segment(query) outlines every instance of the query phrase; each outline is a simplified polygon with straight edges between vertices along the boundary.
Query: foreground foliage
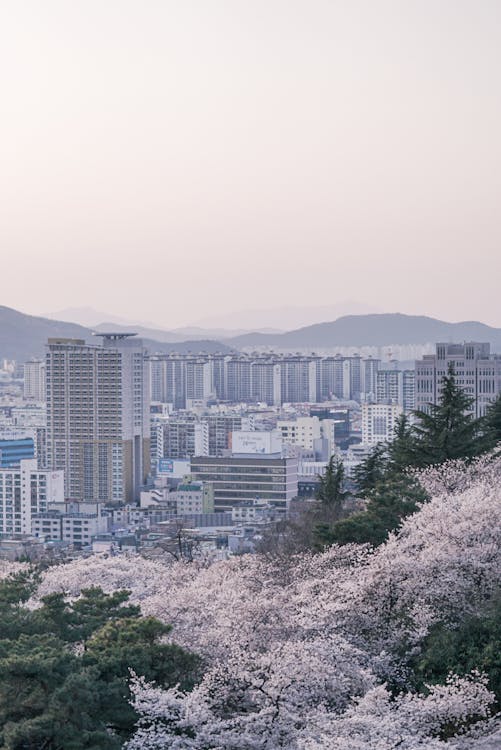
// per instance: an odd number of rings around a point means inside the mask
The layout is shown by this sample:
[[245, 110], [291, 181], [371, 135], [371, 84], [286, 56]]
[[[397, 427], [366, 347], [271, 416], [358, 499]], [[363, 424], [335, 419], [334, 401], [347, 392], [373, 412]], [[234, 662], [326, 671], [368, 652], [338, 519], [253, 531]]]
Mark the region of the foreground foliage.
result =
[[171, 637], [182, 647], [203, 656], [206, 671], [191, 691], [181, 685], [164, 688], [135, 666], [131, 684], [134, 707], [141, 719], [127, 746], [131, 750], [242, 750], [290, 748], [294, 750], [415, 750], [419, 749], [495, 750], [501, 734], [491, 714], [499, 700], [498, 632], [494, 623], [501, 577], [501, 460], [487, 457], [467, 465], [457, 462], [426, 470], [418, 480], [429, 499], [376, 549], [366, 545], [333, 546], [320, 553], [307, 552], [291, 557], [246, 556], [210, 565], [202, 562], [162, 564], [135, 558], [90, 559], [48, 569], [31, 603], [51, 593], [66, 591], [75, 597], [95, 579], [109, 592], [126, 586], [144, 613], [173, 626]]
[[22, 606], [37, 587], [37, 576], [29, 572], [20, 572], [0, 581], [0, 746], [6, 750], [79, 750], [85, 748], [120, 748], [132, 732], [137, 716], [131, 704], [128, 682], [130, 668], [167, 688], [178, 684], [187, 690], [192, 686], [198, 664], [197, 658], [173, 644], [164, 644], [160, 640], [170, 632], [169, 626], [152, 617], [141, 617], [139, 607], [128, 603], [129, 592], [119, 590], [106, 595], [100, 588], [83, 589], [75, 602], [67, 601], [64, 594], [53, 592], [41, 598], [39, 607], [33, 609]]

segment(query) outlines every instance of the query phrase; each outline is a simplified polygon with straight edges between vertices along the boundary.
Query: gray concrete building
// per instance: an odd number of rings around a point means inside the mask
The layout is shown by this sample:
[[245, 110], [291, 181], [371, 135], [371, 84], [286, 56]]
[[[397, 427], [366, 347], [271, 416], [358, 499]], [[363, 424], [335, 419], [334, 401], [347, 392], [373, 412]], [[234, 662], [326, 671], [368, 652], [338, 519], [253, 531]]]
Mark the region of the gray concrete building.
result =
[[439, 402], [442, 381], [451, 364], [454, 370], [457, 383], [473, 401], [472, 412], [477, 418], [484, 415], [489, 405], [501, 391], [501, 356], [490, 354], [490, 343], [468, 342], [462, 344], [437, 343], [435, 355], [425, 355], [422, 360], [416, 361], [416, 409], [426, 411], [430, 405]]

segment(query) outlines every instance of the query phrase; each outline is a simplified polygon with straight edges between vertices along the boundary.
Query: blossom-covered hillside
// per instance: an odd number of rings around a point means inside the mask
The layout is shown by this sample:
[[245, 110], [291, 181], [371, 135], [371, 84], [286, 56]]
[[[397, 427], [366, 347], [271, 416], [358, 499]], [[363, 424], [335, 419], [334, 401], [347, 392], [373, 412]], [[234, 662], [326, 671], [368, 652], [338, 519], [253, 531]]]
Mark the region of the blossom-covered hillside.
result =
[[204, 658], [204, 677], [191, 691], [167, 690], [145, 682], [140, 675], [131, 674], [135, 708], [141, 716], [136, 733], [127, 744], [129, 750], [171, 748], [175, 750], [239, 750], [287, 748], [302, 750], [413, 750], [419, 748], [495, 749], [499, 740], [499, 728], [491, 715], [496, 709], [495, 689], [496, 671], [485, 655], [454, 673], [426, 680], [427, 651], [435, 638], [455, 638], [465, 622], [483, 622], [484, 614], [497, 605], [501, 572], [501, 518], [500, 459], [487, 458], [466, 469], [461, 463], [426, 471], [420, 479], [433, 498], [403, 523], [401, 529], [376, 550], [360, 545], [334, 546], [319, 554], [307, 553], [288, 559], [254, 555], [211, 564], [199, 562], [164, 565], [134, 557], [94, 558], [48, 569], [32, 602], [51, 592], [67, 592], [72, 598], [93, 583], [108, 592], [127, 587], [143, 612], [173, 626], [169, 639]]

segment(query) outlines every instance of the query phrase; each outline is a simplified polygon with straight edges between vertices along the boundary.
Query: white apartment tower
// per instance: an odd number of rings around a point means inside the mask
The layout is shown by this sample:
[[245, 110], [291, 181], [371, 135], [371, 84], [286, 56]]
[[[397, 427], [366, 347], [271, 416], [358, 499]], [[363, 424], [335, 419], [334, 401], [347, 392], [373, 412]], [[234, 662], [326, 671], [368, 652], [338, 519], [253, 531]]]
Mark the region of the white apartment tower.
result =
[[397, 403], [407, 412], [413, 411], [415, 407], [415, 370], [404, 370], [393, 369], [389, 370], [379, 370], [377, 376], [376, 403]]
[[141, 486], [145, 483], [150, 469], [149, 370], [141, 340], [132, 338], [133, 334], [106, 333], [101, 335], [103, 339], [102, 346], [86, 345], [82, 339], [48, 339], [46, 359], [47, 405], [47, 459], [50, 469], [64, 469], [66, 497], [73, 500], [116, 502], [133, 502], [139, 499]]
[[44, 402], [46, 397], [45, 372], [45, 361], [36, 359], [24, 363], [24, 376], [23, 395], [25, 400], [40, 402]]
[[61, 503], [64, 499], [64, 476], [62, 471], [39, 470], [36, 459], [22, 459], [18, 467], [7, 469], [0, 469], [0, 533], [8, 535], [17, 534], [32, 534], [32, 515], [46, 511], [49, 503]]

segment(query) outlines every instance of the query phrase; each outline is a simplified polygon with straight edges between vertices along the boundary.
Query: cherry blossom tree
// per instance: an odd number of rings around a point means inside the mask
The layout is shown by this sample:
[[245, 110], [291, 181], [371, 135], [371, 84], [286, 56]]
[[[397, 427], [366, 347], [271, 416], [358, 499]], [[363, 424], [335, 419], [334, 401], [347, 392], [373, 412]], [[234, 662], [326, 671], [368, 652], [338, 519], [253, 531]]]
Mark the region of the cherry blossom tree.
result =
[[128, 747], [204, 750], [221, 747], [229, 750], [289, 748], [300, 750], [388, 750], [392, 748], [451, 748], [488, 747], [498, 729], [488, 717], [493, 697], [482, 674], [451, 676], [445, 685], [431, 685], [422, 693], [415, 693], [410, 666], [431, 628], [438, 623], [453, 628], [466, 613], [479, 614], [501, 583], [501, 460], [491, 455], [466, 466], [457, 462], [423, 472], [419, 478], [431, 498], [376, 550], [366, 545], [333, 546], [320, 553], [300, 553], [288, 559], [249, 555], [209, 564], [205, 561], [161, 563], [145, 560], [139, 556], [96, 557], [50, 568], [44, 574], [37, 596], [61, 590], [76, 598], [81, 590], [95, 583], [107, 591], [126, 588], [144, 612], [172, 626], [171, 639], [204, 658], [205, 674], [193, 691], [164, 690], [133, 677], [134, 706], [142, 718]]

